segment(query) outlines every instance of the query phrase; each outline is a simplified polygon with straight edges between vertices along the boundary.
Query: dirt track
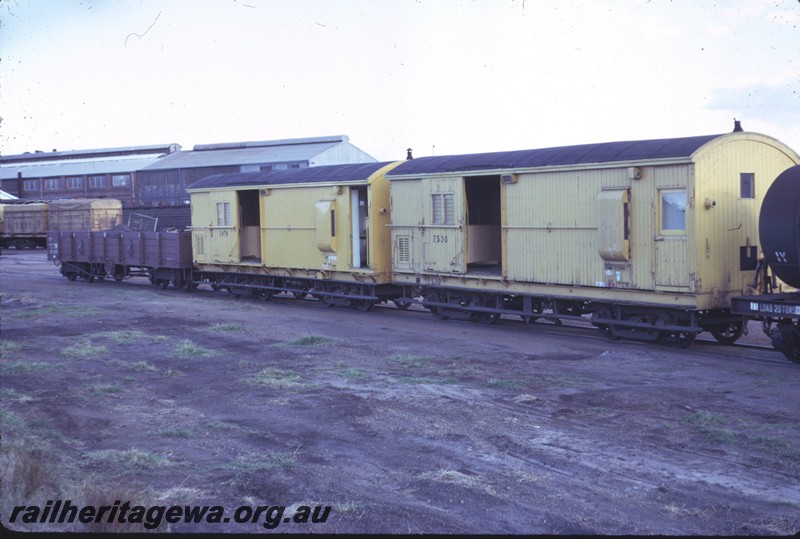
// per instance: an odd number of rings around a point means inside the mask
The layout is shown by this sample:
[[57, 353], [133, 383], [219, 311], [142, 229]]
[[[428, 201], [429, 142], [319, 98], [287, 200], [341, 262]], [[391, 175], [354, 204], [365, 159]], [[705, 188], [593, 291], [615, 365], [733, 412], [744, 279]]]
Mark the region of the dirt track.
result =
[[[284, 524], [277, 531], [344, 533], [790, 534], [800, 531], [800, 367], [787, 362], [757, 363], [717, 354], [719, 347], [685, 351], [611, 341], [507, 321], [494, 326], [439, 321], [419, 313], [380, 308], [370, 313], [324, 308], [314, 301], [278, 298], [265, 302], [201, 290], [191, 294], [151, 287], [145, 281], [70, 283], [38, 252], [5, 252], [0, 259], [2, 295], [2, 346], [0, 412], [5, 476], [0, 521], [6, 523], [9, 509], [61, 497], [107, 505], [124, 498], [139, 503], [225, 505], [331, 505], [332, 511], [326, 524]], [[175, 524], [158, 529], [189, 532], [263, 532], [260, 524]], [[34, 461], [43, 469], [40, 479], [12, 477], [13, 464]], [[42, 529], [18, 524], [15, 529]]]

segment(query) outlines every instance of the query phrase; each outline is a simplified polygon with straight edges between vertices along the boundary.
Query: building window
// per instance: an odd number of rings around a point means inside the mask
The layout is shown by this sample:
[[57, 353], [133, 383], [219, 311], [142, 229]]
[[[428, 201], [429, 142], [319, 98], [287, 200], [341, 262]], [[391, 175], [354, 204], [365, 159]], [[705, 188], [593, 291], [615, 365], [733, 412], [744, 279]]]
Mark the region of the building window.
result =
[[686, 190], [665, 190], [661, 191], [660, 210], [661, 234], [677, 234], [684, 233], [686, 229]]
[[60, 179], [45, 179], [44, 182], [44, 189], [47, 190], [56, 190], [60, 189]]
[[454, 225], [454, 195], [451, 193], [439, 193], [437, 194], [432, 194], [432, 205], [433, 213], [432, 224], [447, 225]]
[[740, 198], [747, 198], [751, 199], [755, 198], [755, 177], [754, 173], [740, 173]]
[[89, 179], [91, 188], [106, 188], [106, 176], [102, 176], [91, 176]]
[[23, 187], [24, 191], [39, 191], [39, 181], [38, 179], [36, 180], [24, 180]]
[[128, 187], [130, 184], [130, 174], [122, 174], [120, 175], [112, 175], [112, 187]]
[[83, 179], [79, 177], [70, 177], [66, 179], [67, 189], [79, 189], [83, 187]]
[[217, 226], [230, 226], [230, 203], [227, 202], [221, 203], [217, 203]]

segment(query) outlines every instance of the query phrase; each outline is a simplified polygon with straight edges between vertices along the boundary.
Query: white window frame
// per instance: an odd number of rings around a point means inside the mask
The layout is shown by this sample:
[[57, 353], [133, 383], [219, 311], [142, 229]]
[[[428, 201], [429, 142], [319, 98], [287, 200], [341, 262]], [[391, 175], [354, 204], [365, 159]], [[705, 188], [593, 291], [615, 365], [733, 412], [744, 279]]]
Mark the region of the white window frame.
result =
[[106, 188], [106, 175], [97, 175], [95, 176], [91, 176], [89, 179], [90, 184], [90, 188]]
[[431, 193], [432, 209], [432, 216], [431, 223], [434, 225], [438, 225], [451, 226], [455, 224], [454, 197], [454, 193]]
[[[685, 236], [687, 228], [686, 213], [688, 203], [687, 190], [684, 188], [659, 189], [659, 234], [666, 236]], [[682, 203], [682, 215], [678, 216], [675, 209], [670, 210], [669, 208], [678, 208], [681, 201]], [[682, 201], [678, 200], [675, 197], [682, 197]], [[667, 218], [671, 222], [664, 222]], [[673, 199], [669, 203], [667, 199]], [[669, 216], [666, 211], [670, 211]]]
[[61, 189], [61, 183], [60, 178], [50, 178], [44, 180], [44, 190], [57, 190]]
[[80, 189], [83, 187], [83, 177], [67, 177], [66, 180], [66, 187], [71, 190]]
[[230, 202], [216, 202], [217, 214], [217, 226], [230, 226], [231, 221], [230, 210]]
[[38, 192], [40, 188], [40, 184], [38, 179], [33, 179], [31, 180], [24, 180], [23, 187], [23, 191], [36, 191]]

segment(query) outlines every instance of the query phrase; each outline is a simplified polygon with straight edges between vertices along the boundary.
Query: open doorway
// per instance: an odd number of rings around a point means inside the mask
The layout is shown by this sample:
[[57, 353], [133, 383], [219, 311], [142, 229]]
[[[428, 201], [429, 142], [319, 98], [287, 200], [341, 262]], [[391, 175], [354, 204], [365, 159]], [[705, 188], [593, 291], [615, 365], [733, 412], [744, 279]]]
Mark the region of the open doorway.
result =
[[467, 208], [467, 273], [481, 273], [500, 274], [502, 267], [501, 198], [500, 190], [501, 186], [500, 176], [499, 175], [464, 177]]
[[243, 190], [237, 192], [238, 196], [238, 200], [240, 221], [240, 260], [243, 262], [261, 262], [260, 225], [260, 215], [259, 190]]
[[351, 187], [352, 240], [353, 239], [352, 253], [353, 259], [352, 268], [365, 268], [369, 267], [368, 232], [368, 186]]

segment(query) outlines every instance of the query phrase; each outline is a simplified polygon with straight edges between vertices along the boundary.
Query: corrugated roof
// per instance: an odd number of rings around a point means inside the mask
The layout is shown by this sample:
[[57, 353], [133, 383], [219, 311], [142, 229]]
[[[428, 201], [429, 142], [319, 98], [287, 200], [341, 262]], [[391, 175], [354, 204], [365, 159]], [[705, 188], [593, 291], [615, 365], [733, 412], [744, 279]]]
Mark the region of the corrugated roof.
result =
[[122, 156], [113, 158], [56, 160], [43, 162], [0, 164], [0, 179], [4, 180], [17, 178], [20, 172], [23, 178], [41, 178], [67, 176], [77, 176], [97, 174], [110, 174], [136, 172], [158, 161], [159, 157], [154, 155], [146, 157], [138, 156], [128, 157]]
[[508, 169], [519, 169], [555, 166], [633, 161], [688, 157], [705, 144], [722, 135], [709, 135], [679, 138], [615, 142], [588, 144], [527, 150], [459, 155], [422, 157], [406, 161], [388, 173], [386, 177], [395, 177], [420, 174], [445, 173]]
[[320, 137], [316, 139], [291, 139], [283, 141], [272, 141], [281, 144], [255, 143], [259, 146], [251, 146], [247, 143], [232, 143], [233, 148], [226, 144], [212, 145], [203, 145], [202, 150], [188, 151], [180, 151], [165, 157], [146, 170], [154, 170], [207, 167], [216, 166], [258, 165], [273, 163], [303, 162], [308, 161], [323, 152], [344, 142], [341, 137]]
[[188, 187], [189, 190], [209, 188], [270, 185], [300, 183], [366, 181], [373, 173], [392, 162], [366, 163], [335, 165], [271, 171], [222, 174], [218, 174], [206, 177], [194, 183]]
[[174, 143], [168, 144], [148, 145], [94, 149], [44, 152], [40, 151], [0, 156], [0, 165], [5, 164], [24, 162], [81, 159], [95, 159], [125, 156], [161, 155], [171, 153], [180, 149], [181, 145]]

